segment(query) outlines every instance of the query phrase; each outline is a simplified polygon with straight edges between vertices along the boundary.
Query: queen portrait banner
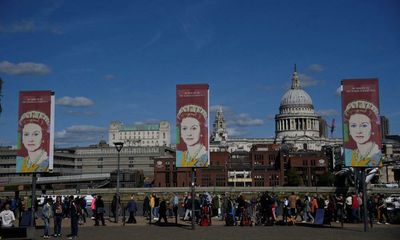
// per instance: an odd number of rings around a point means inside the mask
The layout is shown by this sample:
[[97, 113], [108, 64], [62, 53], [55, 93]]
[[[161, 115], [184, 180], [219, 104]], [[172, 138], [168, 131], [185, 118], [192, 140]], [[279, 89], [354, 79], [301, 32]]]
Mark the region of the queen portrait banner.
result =
[[16, 173], [39, 173], [52, 171], [53, 167], [54, 125], [54, 93], [50, 91], [21, 91], [19, 97], [18, 131], [17, 147], [16, 168]]
[[177, 134], [176, 139], [177, 143], [176, 148], [176, 167], [208, 167], [209, 163], [209, 110], [209, 88], [208, 84], [189, 84], [185, 85], [177, 85], [176, 90], [176, 128]]
[[343, 136], [344, 156], [345, 166], [352, 167], [378, 167], [382, 166], [381, 139], [381, 128], [379, 108], [379, 90], [378, 79], [351, 79], [342, 81], [342, 108], [343, 130]]

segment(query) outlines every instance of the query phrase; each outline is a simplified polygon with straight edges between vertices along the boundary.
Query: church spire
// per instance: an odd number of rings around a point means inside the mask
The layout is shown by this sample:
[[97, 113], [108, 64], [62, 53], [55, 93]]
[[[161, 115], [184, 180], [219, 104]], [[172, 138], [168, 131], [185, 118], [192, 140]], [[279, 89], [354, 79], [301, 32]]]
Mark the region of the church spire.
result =
[[291, 89], [300, 89], [300, 82], [297, 72], [297, 66], [298, 65], [294, 64], [294, 71], [292, 77], [292, 84]]
[[219, 106], [216, 113], [215, 120], [213, 126], [214, 127], [213, 132], [211, 136], [211, 142], [219, 142], [226, 141], [228, 136], [227, 135], [227, 131], [225, 121], [223, 114], [223, 111], [222, 106]]

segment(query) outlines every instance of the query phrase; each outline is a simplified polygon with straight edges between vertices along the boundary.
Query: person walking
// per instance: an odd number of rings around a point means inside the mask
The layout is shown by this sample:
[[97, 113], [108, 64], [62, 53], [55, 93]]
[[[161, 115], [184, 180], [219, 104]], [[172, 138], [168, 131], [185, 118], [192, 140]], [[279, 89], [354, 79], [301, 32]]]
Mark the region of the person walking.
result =
[[314, 195], [311, 199], [310, 206], [311, 207], [310, 210], [311, 213], [314, 219], [315, 219], [316, 215], [316, 212], [319, 207], [318, 200], [317, 201], [317, 196], [315, 193]]
[[118, 201], [119, 203], [120, 205], [120, 202], [118, 200], [118, 198], [116, 194], [113, 197], [111, 204], [111, 212], [114, 219], [114, 222], [117, 223], [117, 213], [118, 209], [117, 209], [119, 205], [118, 206]]
[[296, 218], [295, 216], [294, 220], [297, 220], [298, 216], [300, 216], [301, 221], [304, 221], [304, 204], [303, 200], [299, 197], [297, 197], [296, 204]]
[[161, 219], [164, 219], [164, 222], [167, 224], [168, 223], [167, 218], [167, 214], [166, 216], [167, 210], [167, 206], [166, 202], [164, 198], [162, 198], [159, 206], [158, 215], [159, 215], [158, 219], [157, 224], [160, 224], [161, 223]]
[[[389, 224], [390, 221], [389, 218], [387, 210], [387, 204], [386, 202], [383, 194], [380, 194], [378, 200], [377, 208], [378, 210], [378, 219], [377, 224]], [[384, 219], [386, 220], [383, 220]]]
[[97, 198], [97, 194], [93, 194], [92, 197], [93, 197], [91, 202], [91, 206], [90, 207], [92, 211], [92, 215], [91, 219], [94, 220], [96, 219], [97, 212], [95, 203], [96, 203]]
[[87, 208], [87, 203], [85, 197], [86, 196], [81, 196], [79, 199], [79, 201], [80, 207], [82, 211], [81, 220], [84, 222], [82, 223], [86, 223], [86, 219], [87, 211], [86, 206]]
[[54, 219], [54, 237], [61, 237], [61, 228], [63, 216], [63, 208], [61, 199], [61, 195], [56, 197], [56, 201], [53, 205]]
[[150, 217], [151, 213], [150, 212], [150, 199], [147, 194], [143, 202], [143, 217]]
[[178, 211], [179, 199], [177, 195], [175, 193], [174, 195], [171, 199], [172, 206], [173, 208], [173, 212], [175, 219], [175, 224], [177, 224], [178, 216]]
[[49, 232], [50, 222], [50, 218], [53, 216], [52, 211], [52, 207], [50, 204], [50, 199], [46, 198], [44, 200], [44, 204], [42, 208], [42, 218], [44, 222], [44, 233], [43, 238], [47, 239], [50, 238]]
[[129, 201], [128, 202], [127, 207], [126, 207], [129, 213], [129, 217], [127, 223], [132, 223], [136, 224], [137, 222], [135, 218], [135, 217], [137, 210], [137, 204], [135, 200], [133, 195], [131, 195], [131, 197]]
[[336, 201], [336, 209], [335, 220], [337, 223], [342, 222], [343, 222], [344, 216], [344, 200], [343, 195], [341, 192], [338, 196], [337, 194], [335, 201]]
[[346, 221], [350, 223], [353, 222], [352, 207], [352, 195], [350, 194], [348, 194], [345, 200], [346, 216]]
[[189, 220], [189, 216], [192, 217], [193, 217], [194, 213], [192, 213], [192, 205], [193, 203], [191, 194], [189, 195], [188, 195], [184, 203], [185, 207], [185, 214], [183, 220], [185, 221]]
[[288, 206], [290, 208], [290, 212], [289, 214], [291, 219], [294, 220], [295, 220], [296, 214], [296, 202], [298, 198], [296, 194], [293, 191], [292, 193], [288, 198], [289, 203]]
[[71, 225], [71, 233], [68, 239], [76, 239], [78, 236], [78, 230], [79, 220], [80, 216], [82, 213], [79, 202], [76, 200], [74, 200], [73, 196], [69, 196], [71, 197], [69, 198], [71, 203], [70, 209]]
[[312, 209], [311, 211], [311, 200], [309, 196], [307, 195], [305, 195], [304, 202], [304, 211], [303, 222], [307, 222], [311, 220], [311, 223], [314, 223], [314, 218], [312, 214], [311, 213]]
[[155, 216], [155, 194], [153, 193], [150, 198], [149, 202], [150, 212], [150, 222], [152, 221]]
[[354, 223], [358, 223], [360, 222], [359, 215], [359, 207], [360, 207], [358, 199], [358, 196], [355, 192], [352, 196], [352, 222]]
[[15, 217], [14, 213], [10, 210], [10, 206], [7, 202], [4, 207], [4, 210], [0, 212], [1, 226], [3, 228], [10, 228], [14, 226], [13, 223], [15, 221]]
[[102, 200], [102, 196], [98, 195], [95, 204], [96, 209], [96, 213], [95, 226], [99, 226], [99, 220], [101, 221], [103, 226], [105, 226], [104, 213], [105, 212], [104, 207], [104, 201]]

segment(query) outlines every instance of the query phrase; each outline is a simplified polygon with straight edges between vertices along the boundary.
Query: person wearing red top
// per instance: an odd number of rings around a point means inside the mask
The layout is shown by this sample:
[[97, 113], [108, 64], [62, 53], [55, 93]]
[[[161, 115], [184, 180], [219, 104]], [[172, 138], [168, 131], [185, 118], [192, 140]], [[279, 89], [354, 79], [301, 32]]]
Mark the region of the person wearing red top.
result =
[[358, 197], [356, 193], [355, 192], [352, 196], [352, 212], [353, 222], [359, 222], [359, 204]]
[[315, 220], [316, 210], [317, 208], [318, 210], [318, 206], [317, 195], [314, 195], [311, 199], [311, 207], [310, 211], [314, 218]]

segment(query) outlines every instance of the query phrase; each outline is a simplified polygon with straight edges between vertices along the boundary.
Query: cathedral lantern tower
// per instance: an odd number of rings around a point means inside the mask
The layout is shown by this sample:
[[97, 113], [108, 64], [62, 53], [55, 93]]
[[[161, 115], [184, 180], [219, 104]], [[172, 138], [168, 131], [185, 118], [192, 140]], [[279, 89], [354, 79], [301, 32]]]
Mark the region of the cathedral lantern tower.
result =
[[276, 140], [281, 141], [286, 138], [294, 138], [304, 136], [315, 138], [319, 138], [319, 126], [320, 116], [315, 113], [313, 104], [310, 95], [302, 89], [296, 66], [295, 64], [292, 76], [292, 82], [291, 87], [283, 96], [280, 103], [279, 112], [275, 117], [275, 126]]

